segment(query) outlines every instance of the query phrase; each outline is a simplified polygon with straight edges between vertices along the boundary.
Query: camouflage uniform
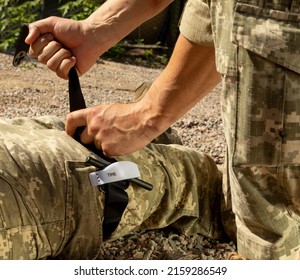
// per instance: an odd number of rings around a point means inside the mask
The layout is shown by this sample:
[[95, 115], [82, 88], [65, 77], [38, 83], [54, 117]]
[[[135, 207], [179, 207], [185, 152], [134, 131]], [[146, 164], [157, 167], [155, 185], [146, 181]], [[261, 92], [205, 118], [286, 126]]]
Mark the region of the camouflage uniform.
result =
[[226, 136], [228, 147], [226, 173], [224, 179], [225, 206], [230, 210], [231, 193], [233, 210], [236, 217], [237, 233], [237, 244], [239, 253], [250, 259], [300, 259], [300, 124], [300, 12], [300, 0], [189, 0], [181, 26], [181, 31], [188, 39], [202, 44], [215, 46], [218, 70], [222, 76], [222, 109]]
[[[54, 117], [40, 117], [35, 119], [23, 118], [8, 120], [0, 120], [0, 259], [42, 259], [53, 258], [76, 259], [91, 259], [96, 258], [103, 240], [102, 235], [102, 225], [105, 194], [96, 187], [91, 186], [88, 175], [97, 169], [85, 163], [86, 157], [90, 155], [89, 151], [64, 132], [64, 122]], [[153, 184], [153, 190], [149, 191], [132, 184], [127, 188], [129, 202], [118, 227], [110, 238], [114, 239], [136, 230], [164, 228], [169, 225], [187, 234], [199, 233], [216, 239], [223, 234], [220, 225], [220, 207], [221, 175], [213, 161], [205, 155], [179, 145], [150, 144], [149, 146], [119, 160], [131, 160], [139, 165], [142, 179]]]

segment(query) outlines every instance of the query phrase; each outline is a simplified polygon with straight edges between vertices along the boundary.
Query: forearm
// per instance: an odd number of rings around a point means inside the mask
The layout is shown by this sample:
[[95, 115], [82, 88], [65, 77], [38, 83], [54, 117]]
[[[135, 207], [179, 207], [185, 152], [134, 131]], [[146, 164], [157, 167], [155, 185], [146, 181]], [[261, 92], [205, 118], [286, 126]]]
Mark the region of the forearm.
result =
[[220, 76], [215, 67], [215, 56], [214, 48], [208, 47], [204, 47], [189, 41], [181, 35], [180, 35], [171, 58], [166, 68], [160, 76], [155, 80], [148, 93], [142, 101], [144, 106], [148, 108], [150, 113], [149, 116], [151, 128], [161, 132], [181, 117], [214, 88], [220, 81]]
[[180, 36], [176, 45], [172, 56], [168, 65], [161, 75], [156, 79], [147, 93], [140, 101], [127, 104], [116, 104], [100, 105], [82, 110], [76, 111], [68, 115], [66, 122], [66, 130], [69, 135], [74, 135], [76, 128], [80, 126], [87, 126], [81, 135], [81, 141], [86, 144], [93, 143], [108, 156], [115, 156], [127, 154], [137, 150], [143, 147], [156, 137], [163, 132], [216, 86], [220, 79], [219, 75], [215, 70], [214, 49], [210, 47], [202, 47], [187, 40], [182, 36]]
[[38, 58], [41, 62], [45, 64], [60, 77], [67, 79], [70, 69], [75, 65], [78, 72], [83, 75], [90, 68], [100, 56], [142, 23], [164, 9], [173, 0], [108, 0], [103, 4], [91, 15], [86, 20], [78, 21], [56, 17], [51, 17], [34, 22], [30, 26], [30, 32], [26, 39], [26, 43], [30, 45], [30, 55]]
[[99, 48], [98, 52], [101, 54], [104, 51], [117, 43], [132, 31], [138, 26], [158, 13], [168, 6], [173, 0], [110, 0], [102, 4], [101, 7], [88, 17], [84, 22], [86, 28], [86, 32], [95, 39], [95, 43]]

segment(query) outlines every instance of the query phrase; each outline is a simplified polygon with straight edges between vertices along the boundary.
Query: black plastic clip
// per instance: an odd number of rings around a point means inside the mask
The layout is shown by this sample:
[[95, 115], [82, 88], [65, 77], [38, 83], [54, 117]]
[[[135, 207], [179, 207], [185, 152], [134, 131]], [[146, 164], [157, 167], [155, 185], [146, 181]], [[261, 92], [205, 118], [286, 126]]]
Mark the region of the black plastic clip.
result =
[[25, 40], [29, 33], [29, 26], [26, 24], [24, 24], [21, 28], [20, 35], [18, 39], [14, 56], [13, 61], [13, 66], [17, 67], [18, 66], [25, 60], [30, 47], [31, 46], [27, 44], [26, 45]]

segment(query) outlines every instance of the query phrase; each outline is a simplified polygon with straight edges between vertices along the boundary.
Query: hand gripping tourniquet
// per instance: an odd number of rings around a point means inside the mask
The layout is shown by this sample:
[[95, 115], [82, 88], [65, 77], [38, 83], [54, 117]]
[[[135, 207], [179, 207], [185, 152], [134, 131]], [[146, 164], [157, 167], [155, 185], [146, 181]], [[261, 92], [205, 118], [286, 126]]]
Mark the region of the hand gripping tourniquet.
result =
[[[152, 185], [137, 178], [132, 178], [132, 179], [117, 181], [98, 186], [105, 194], [105, 204], [103, 226], [103, 237], [104, 239], [108, 238], [118, 225], [121, 219], [123, 213], [128, 203], [128, 196], [126, 190], [130, 181], [148, 190], [152, 190]], [[69, 73], [69, 98], [70, 112], [86, 108], [86, 106], [82, 92], [76, 68], [72, 67]], [[95, 145], [91, 144], [86, 145], [81, 143], [80, 136], [85, 127], [78, 127], [73, 138], [83, 145], [93, 153], [92, 156], [86, 159], [87, 163], [91, 164], [101, 170], [117, 160], [105, 157], [101, 150], [97, 149]], [[28, 34], [29, 30], [28, 26], [26, 24], [22, 26], [13, 61], [13, 65], [16, 66], [20, 65], [25, 59], [29, 49], [29, 46], [24, 41]]]

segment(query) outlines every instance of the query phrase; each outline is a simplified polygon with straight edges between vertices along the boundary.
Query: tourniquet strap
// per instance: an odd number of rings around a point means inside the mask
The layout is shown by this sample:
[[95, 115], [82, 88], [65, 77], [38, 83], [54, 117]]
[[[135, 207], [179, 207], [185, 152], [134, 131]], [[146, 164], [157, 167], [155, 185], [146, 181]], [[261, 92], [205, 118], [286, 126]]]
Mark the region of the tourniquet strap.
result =
[[[105, 192], [105, 201], [104, 218], [102, 227], [103, 231], [103, 238], [107, 239], [116, 228], [118, 225], [122, 217], [122, 215], [128, 203], [128, 196], [125, 190], [130, 183], [126, 180], [106, 184], [101, 186], [101, 190]], [[86, 108], [86, 106], [83, 95], [81, 89], [78, 75], [75, 67], [72, 67], [69, 73], [69, 98], [70, 112]], [[102, 152], [93, 145], [87, 145], [83, 144], [87, 148], [94, 153], [103, 158], [111, 162], [115, 161], [104, 156]], [[81, 143], [80, 135], [85, 127], [78, 127], [75, 133], [74, 137], [77, 141]]]

